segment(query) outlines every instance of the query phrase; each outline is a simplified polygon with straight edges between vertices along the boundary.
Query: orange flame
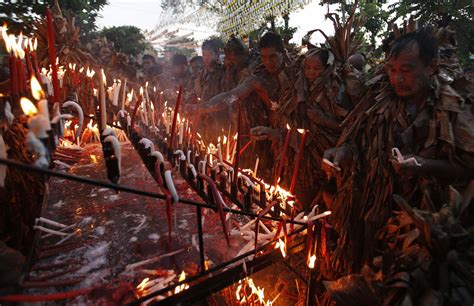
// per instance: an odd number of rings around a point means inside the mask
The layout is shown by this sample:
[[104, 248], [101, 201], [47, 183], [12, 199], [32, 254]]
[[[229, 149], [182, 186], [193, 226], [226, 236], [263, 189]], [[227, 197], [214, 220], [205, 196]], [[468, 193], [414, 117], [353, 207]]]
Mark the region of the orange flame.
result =
[[32, 95], [36, 100], [40, 100], [45, 98], [45, 95], [39, 82], [35, 76], [33, 75], [31, 78], [31, 83], [30, 81]]
[[36, 107], [28, 98], [24, 97], [22, 97], [20, 101], [20, 103], [23, 113], [28, 116], [33, 116], [37, 114], [38, 112], [38, 111]]

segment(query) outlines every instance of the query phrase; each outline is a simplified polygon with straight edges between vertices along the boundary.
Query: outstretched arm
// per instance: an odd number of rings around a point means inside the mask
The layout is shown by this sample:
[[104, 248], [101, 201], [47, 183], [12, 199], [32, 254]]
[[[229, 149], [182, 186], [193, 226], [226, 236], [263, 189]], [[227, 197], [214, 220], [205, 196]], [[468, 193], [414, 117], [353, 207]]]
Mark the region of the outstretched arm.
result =
[[227, 92], [219, 94], [215, 96], [209, 100], [203, 103], [198, 106], [198, 110], [200, 114], [204, 114], [216, 112], [227, 109], [234, 105], [235, 102], [239, 100], [243, 100], [248, 97], [251, 93], [255, 91], [255, 86], [256, 80], [254, 77], [250, 77], [245, 81], [241, 84], [233, 89]]

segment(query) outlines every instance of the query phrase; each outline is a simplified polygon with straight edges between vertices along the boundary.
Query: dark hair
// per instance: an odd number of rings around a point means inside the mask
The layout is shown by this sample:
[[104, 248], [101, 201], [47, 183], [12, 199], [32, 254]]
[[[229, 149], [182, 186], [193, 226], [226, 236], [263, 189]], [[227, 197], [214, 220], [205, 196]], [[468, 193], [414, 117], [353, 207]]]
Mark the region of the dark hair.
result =
[[202, 50], [208, 50], [214, 52], [215, 54], [219, 54], [219, 52], [220, 46], [222, 42], [219, 40], [215, 38], [211, 39], [209, 39], [203, 42], [202, 46]]
[[226, 52], [233, 52], [237, 54], [248, 54], [249, 52], [247, 46], [239, 39], [234, 36], [232, 36], [225, 45], [224, 50]]
[[419, 49], [419, 56], [425, 65], [429, 64], [433, 59], [437, 58], [438, 54], [438, 44], [436, 39], [429, 30], [425, 29], [420, 29], [415, 32], [411, 32], [403, 35], [393, 41], [388, 58], [398, 57], [401, 52], [406, 49], [412, 47], [416, 43]]
[[149, 54], [145, 54], [144, 56], [143, 54], [142, 61], [147, 59], [151, 59], [154, 63], [155, 62], [155, 58], [154, 56]]
[[203, 60], [202, 56], [193, 56], [195, 57], [191, 58], [190, 63], [196, 63], [194, 62], [198, 63], [203, 64]]
[[284, 52], [284, 47], [282, 38], [280, 35], [273, 32], [267, 32], [260, 40], [258, 45], [259, 49], [266, 48], [274, 48], [278, 51], [282, 53]]
[[171, 61], [173, 67], [174, 66], [183, 65], [187, 65], [187, 59], [185, 55], [178, 53], [179, 54], [174, 54]]
[[312, 56], [317, 56], [323, 65], [326, 66], [329, 58], [329, 51], [326, 49], [312, 49], [314, 50], [310, 50], [306, 55], [306, 59]]

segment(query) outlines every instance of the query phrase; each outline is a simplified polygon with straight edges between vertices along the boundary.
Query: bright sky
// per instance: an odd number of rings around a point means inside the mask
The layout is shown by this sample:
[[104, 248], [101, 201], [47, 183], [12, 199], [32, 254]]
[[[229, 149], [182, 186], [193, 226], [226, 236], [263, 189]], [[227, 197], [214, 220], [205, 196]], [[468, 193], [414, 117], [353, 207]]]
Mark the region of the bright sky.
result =
[[[105, 6], [101, 13], [102, 18], [98, 19], [98, 24], [100, 28], [105, 27], [128, 25], [133, 25], [145, 30], [152, 30], [158, 22], [161, 10], [160, 4], [161, 0], [109, 0], [109, 5]], [[307, 31], [317, 28], [321, 29], [329, 35], [333, 33], [332, 23], [324, 18], [327, 8], [319, 5], [317, 0], [313, 1], [303, 9], [290, 14], [290, 26], [299, 28], [292, 41], [299, 44]], [[196, 40], [201, 41], [210, 36], [216, 33], [211, 29], [203, 27], [197, 27], [190, 24], [187, 24], [180, 27], [180, 34], [184, 34], [193, 31]], [[320, 34], [315, 34], [312, 41], [319, 42], [324, 41]], [[170, 28], [171, 31], [177, 28]]]

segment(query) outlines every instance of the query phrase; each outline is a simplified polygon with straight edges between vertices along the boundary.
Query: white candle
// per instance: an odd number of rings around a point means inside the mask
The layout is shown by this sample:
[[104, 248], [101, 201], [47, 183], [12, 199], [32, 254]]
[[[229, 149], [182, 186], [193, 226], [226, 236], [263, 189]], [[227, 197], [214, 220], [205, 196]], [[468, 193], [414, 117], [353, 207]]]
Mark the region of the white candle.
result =
[[180, 125], [179, 132], [179, 140], [178, 144], [181, 145], [182, 145], [183, 139], [185, 120], [184, 117]]
[[113, 97], [113, 105], [116, 105], [117, 107], [118, 103], [119, 95], [121, 86], [121, 82], [119, 79], [115, 84], [114, 82]]
[[101, 128], [104, 129], [108, 126], [106, 126], [107, 122], [106, 107], [105, 85], [106, 87], [106, 77], [102, 68], [101, 71], [101, 76], [99, 77], [100, 81], [100, 89], [99, 87], [100, 93], [100, 109], [101, 119], [100, 117], [101, 123]]
[[219, 138], [219, 142], [217, 146], [218, 149], [219, 161], [222, 166], [223, 163], [222, 153], [220, 140]]
[[125, 106], [125, 101], [127, 97], [127, 79], [125, 79], [124, 84], [123, 91], [123, 95], [122, 99], [121, 108], [123, 110]]

